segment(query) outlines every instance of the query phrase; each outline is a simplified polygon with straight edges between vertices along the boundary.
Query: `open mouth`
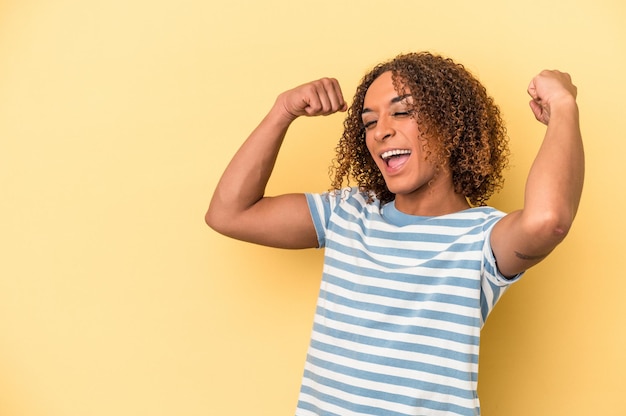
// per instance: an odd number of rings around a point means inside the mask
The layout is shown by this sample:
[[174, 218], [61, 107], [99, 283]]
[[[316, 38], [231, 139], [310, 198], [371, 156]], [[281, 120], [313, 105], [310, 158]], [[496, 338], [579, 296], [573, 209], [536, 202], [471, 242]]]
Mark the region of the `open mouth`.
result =
[[395, 149], [393, 150], [387, 151], [381, 154], [380, 158], [381, 157], [388, 167], [392, 168], [396, 168], [405, 163], [408, 158], [410, 157], [411, 151], [407, 149]]

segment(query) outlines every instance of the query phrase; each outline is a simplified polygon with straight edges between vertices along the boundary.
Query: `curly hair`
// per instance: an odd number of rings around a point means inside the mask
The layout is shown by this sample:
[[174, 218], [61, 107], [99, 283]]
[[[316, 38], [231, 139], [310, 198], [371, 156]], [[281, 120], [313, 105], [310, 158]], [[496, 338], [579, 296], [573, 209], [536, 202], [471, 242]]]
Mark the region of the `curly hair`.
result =
[[408, 91], [413, 98], [410, 112], [427, 144], [427, 158], [439, 172], [446, 167], [450, 171], [455, 192], [463, 195], [474, 206], [485, 205], [490, 196], [503, 186], [503, 169], [508, 165], [508, 136], [498, 108], [483, 86], [468, 70], [450, 59], [426, 52], [401, 54], [390, 61], [379, 64], [363, 77], [356, 91], [353, 102], [348, 110], [344, 124], [344, 131], [336, 148], [336, 157], [331, 168], [331, 188], [337, 191], [353, 179], [360, 189], [370, 195], [371, 202], [374, 195], [383, 205], [396, 197], [387, 187], [381, 173], [366, 147], [364, 126], [361, 118], [365, 95], [372, 82], [382, 74], [391, 71], [395, 89], [400, 92]]

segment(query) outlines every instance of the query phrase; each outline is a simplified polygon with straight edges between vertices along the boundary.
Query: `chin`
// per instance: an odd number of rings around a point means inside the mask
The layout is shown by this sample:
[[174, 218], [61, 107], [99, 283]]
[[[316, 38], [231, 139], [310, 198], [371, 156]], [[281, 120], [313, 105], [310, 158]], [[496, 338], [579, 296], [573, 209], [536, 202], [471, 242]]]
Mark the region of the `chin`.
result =
[[392, 181], [386, 183], [387, 189], [392, 193], [397, 195], [400, 194], [409, 194], [413, 193], [421, 187], [412, 184], [402, 183], [395, 183]]

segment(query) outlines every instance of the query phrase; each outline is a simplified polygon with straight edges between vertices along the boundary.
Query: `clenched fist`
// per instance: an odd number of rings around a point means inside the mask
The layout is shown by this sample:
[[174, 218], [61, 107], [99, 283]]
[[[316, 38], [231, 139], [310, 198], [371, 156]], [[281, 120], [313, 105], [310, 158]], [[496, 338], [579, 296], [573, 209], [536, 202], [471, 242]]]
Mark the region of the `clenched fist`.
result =
[[549, 122], [554, 106], [575, 104], [577, 89], [572, 83], [570, 75], [566, 73], [554, 70], [544, 70], [531, 80], [528, 89], [528, 93], [531, 97], [530, 106], [537, 120], [547, 125]]
[[277, 97], [276, 105], [282, 109], [286, 118], [293, 120], [300, 116], [310, 116], [329, 115], [339, 111], [347, 111], [347, 105], [343, 97], [341, 89], [337, 80], [333, 78], [324, 78], [298, 86], [290, 90], [284, 92]]

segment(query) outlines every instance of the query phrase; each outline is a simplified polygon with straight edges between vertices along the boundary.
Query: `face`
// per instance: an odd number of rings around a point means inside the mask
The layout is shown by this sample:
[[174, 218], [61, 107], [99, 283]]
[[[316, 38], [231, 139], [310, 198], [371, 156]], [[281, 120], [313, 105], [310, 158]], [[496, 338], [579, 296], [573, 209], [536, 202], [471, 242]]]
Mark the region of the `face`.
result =
[[429, 188], [440, 179], [435, 173], [435, 167], [427, 160], [425, 151], [426, 141], [421, 137], [416, 119], [411, 116], [409, 105], [413, 102], [407, 91], [396, 91], [393, 84], [391, 72], [385, 72], [375, 79], [367, 91], [364, 100], [364, 109], [362, 113], [362, 120], [365, 128], [366, 146], [381, 172], [390, 191], [396, 194], [396, 201], [429, 193]]

